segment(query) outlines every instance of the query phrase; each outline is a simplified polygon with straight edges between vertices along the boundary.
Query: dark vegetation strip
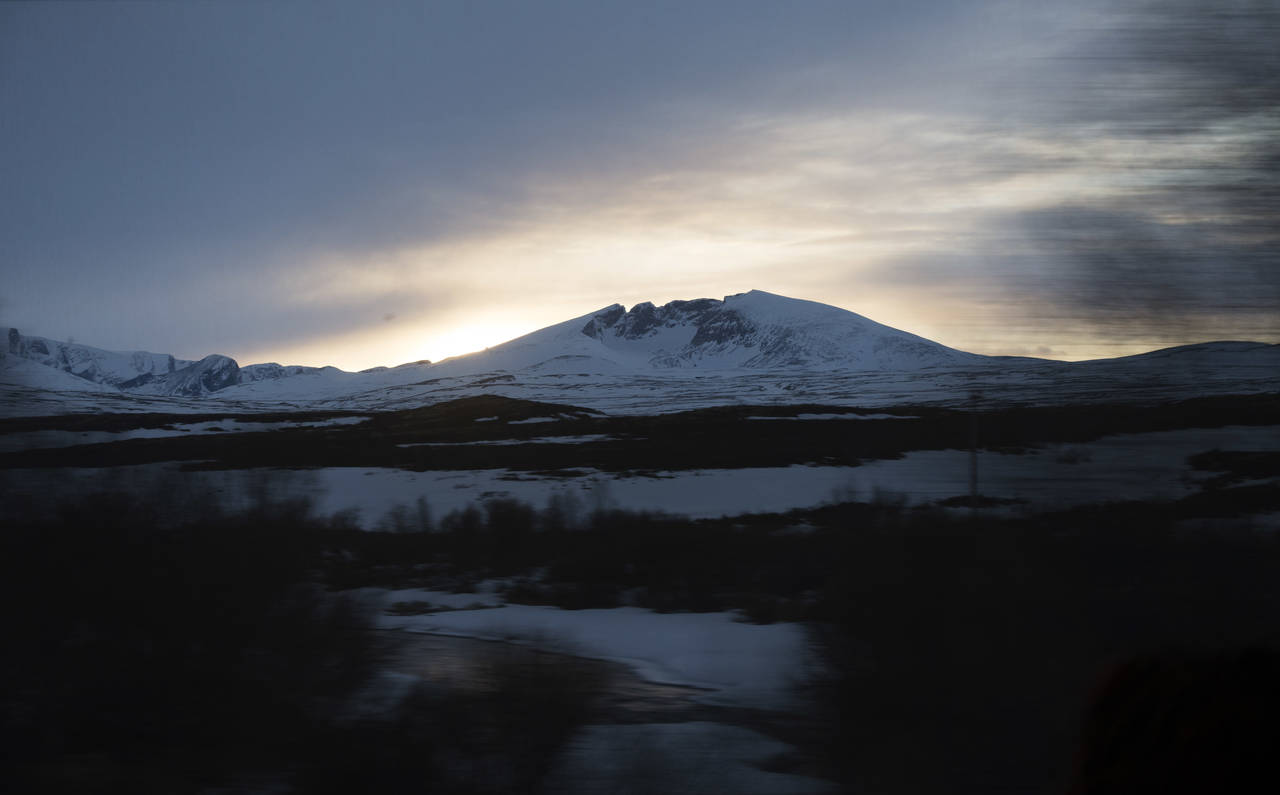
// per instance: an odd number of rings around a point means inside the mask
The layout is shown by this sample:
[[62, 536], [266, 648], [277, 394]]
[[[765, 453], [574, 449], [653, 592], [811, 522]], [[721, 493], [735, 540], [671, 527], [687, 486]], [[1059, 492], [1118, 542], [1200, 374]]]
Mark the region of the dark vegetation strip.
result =
[[[265, 771], [299, 792], [535, 792], [558, 748], [591, 713], [589, 692], [558, 666], [522, 666], [495, 674], [493, 687], [463, 693], [419, 689], [382, 721], [350, 723], [337, 718], [376, 663], [367, 641], [369, 620], [341, 591], [363, 585], [470, 589], [480, 578], [506, 578], [508, 599], [578, 608], [635, 604], [666, 611], [739, 609], [745, 621], [805, 620], [831, 669], [803, 689], [811, 701], [809, 738], [850, 791], [1066, 791], [1080, 719], [1091, 689], [1107, 666], [1176, 647], [1214, 655], [1273, 646], [1280, 626], [1280, 540], [1236, 518], [1245, 486], [1216, 488], [1179, 502], [1115, 504], [1005, 520], [872, 502], [714, 522], [614, 511], [582, 512], [555, 500], [542, 509], [500, 500], [432, 520], [427, 513], [401, 515], [388, 532], [364, 532], [338, 519], [313, 518], [305, 502], [262, 503], [246, 513], [224, 513], [213, 498], [187, 495], [189, 509], [175, 520], [163, 494], [101, 494], [67, 502], [59, 519], [39, 522], [11, 515], [0, 541], [0, 597], [10, 609], [0, 664], [5, 791], [196, 792], [207, 785], [232, 785], [246, 771]], [[1147, 755], [1173, 770], [1178, 760], [1156, 749]]]
[[[445, 516], [430, 532], [353, 533], [326, 575], [334, 586], [373, 584], [468, 590], [482, 577], [506, 577], [508, 600], [574, 609], [637, 605], [661, 611], [740, 610], [746, 621], [806, 620], [831, 671], [805, 687], [812, 706], [807, 730], [795, 734], [822, 748], [827, 771], [853, 791], [1066, 791], [1073, 770], [1073, 751], [1091, 692], [1108, 669], [1147, 654], [1158, 660], [1198, 659], [1275, 649], [1280, 629], [1280, 539], [1238, 519], [1240, 490], [1228, 488], [1180, 501], [1119, 503], [1019, 518], [968, 517], [936, 509], [905, 509], [889, 504], [852, 503], [793, 513], [708, 521], [620, 512], [594, 513], [570, 528], [561, 514], [503, 501]], [[1174, 749], [1154, 743], [1137, 767], [1163, 782], [1180, 763]], [[1266, 724], [1240, 753], [1277, 739], [1274, 725]], [[1227, 703], [1221, 720], [1233, 721], [1239, 704]], [[1280, 489], [1272, 487], [1270, 505], [1280, 508]]]
[[[359, 466], [404, 468], [409, 470], [506, 468], [525, 471], [590, 468], [611, 472], [705, 468], [782, 466], [792, 464], [858, 465], [862, 460], [892, 458], [914, 450], [968, 448], [974, 415], [960, 410], [918, 407], [871, 413], [902, 413], [901, 418], [870, 420], [811, 420], [784, 422], [749, 420], [752, 415], [794, 416], [803, 413], [851, 413], [851, 409], [819, 406], [724, 407], [645, 417], [608, 417], [570, 406], [485, 396], [378, 415], [360, 425], [245, 433], [207, 434], [157, 439], [140, 439], [0, 455], [0, 468], [83, 466], [100, 467], [168, 461], [200, 461], [203, 468]], [[1006, 408], [976, 413], [979, 443], [984, 449], [1019, 450], [1050, 443], [1084, 443], [1105, 435], [1231, 425], [1280, 425], [1280, 395], [1203, 398], [1153, 406], [1078, 406]], [[609, 439], [578, 444], [428, 447], [422, 442], [458, 442], [601, 434]], [[512, 425], [510, 421], [549, 416], [559, 418], [554, 422]], [[476, 422], [494, 415], [499, 421]]]
[[591, 671], [536, 660], [496, 658], [484, 663], [484, 687], [447, 690], [416, 685], [401, 703], [366, 718], [347, 717], [379, 694], [364, 691], [381, 662], [371, 630], [373, 616], [352, 597], [326, 594], [318, 575], [332, 555], [340, 555], [351, 531], [309, 515], [305, 502], [263, 503], [244, 513], [225, 513], [211, 496], [193, 502], [184, 518], [174, 521], [164, 494], [102, 493], [67, 500], [57, 520], [35, 521], [8, 513], [0, 543], [0, 596], [7, 609], [0, 659], [0, 790], [9, 793], [175, 793], [283, 791], [305, 793], [462, 793], [536, 792], [561, 744], [590, 716]]

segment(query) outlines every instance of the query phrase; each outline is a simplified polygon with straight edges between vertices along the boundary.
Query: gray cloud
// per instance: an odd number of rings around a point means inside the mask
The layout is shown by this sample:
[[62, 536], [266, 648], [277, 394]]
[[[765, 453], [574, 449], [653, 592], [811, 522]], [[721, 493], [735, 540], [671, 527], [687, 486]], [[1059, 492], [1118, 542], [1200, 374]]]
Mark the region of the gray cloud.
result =
[[[499, 304], [513, 316], [558, 290], [585, 311], [608, 303], [796, 284], [855, 308], [879, 289], [934, 296], [916, 309], [1007, 332], [1021, 312], [1123, 338], [1245, 332], [1263, 321], [1231, 322], [1276, 306], [1276, 89], [1271, 8], [1167, 3], [1173, 14], [1021, 2], [726, 3], [512, 3], [28, 4], [0, 10], [0, 262], [8, 292], [6, 320], [34, 331], [117, 347], [168, 346], [185, 356], [293, 344], [324, 336], [413, 327], [428, 314]], [[1042, 330], [1013, 346], [1059, 345]], [[1008, 73], [1026, 76], [1021, 91], [1003, 90]]]
[[[0, 145], [0, 264], [22, 299], [9, 309], [16, 323], [75, 328], [82, 338], [155, 340], [186, 327], [165, 306], [198, 289], [211, 315], [253, 320], [262, 339], [313, 327], [269, 305], [290, 295], [261, 285], [308, 284], [316, 260], [342, 260], [352, 281], [399, 248], [497, 235], [543, 207], [530, 185], [582, 183], [576, 204], [590, 203], [591, 185], [694, 164], [700, 153], [689, 145], [745, 118], [828, 104], [926, 103], [931, 74], [964, 57], [964, 32], [986, 35], [981, 21], [961, 2], [817, 2], [793, 7], [735, 2], [614, 4], [590, 2], [503, 3], [445, 2], [210, 4], [23, 4], [0, 9]], [[237, 287], [210, 291], [210, 281]]]
[[1146, 214], [1105, 208], [1063, 206], [1017, 214], [1016, 222], [1046, 257], [1030, 273], [1030, 280], [1051, 287], [1058, 314], [1105, 324], [1113, 333], [1193, 333], [1209, 319], [1238, 314], [1242, 323], [1249, 323], [1249, 317], [1269, 316], [1280, 303], [1279, 284], [1263, 265], [1277, 255], [1272, 245], [1236, 241], [1216, 223], [1163, 223]]
[[829, 59], [845, 64], [847, 90], [884, 95], [884, 60], [895, 38], [914, 26], [944, 27], [955, 9], [930, 12], [922, 22], [888, 4], [825, 3], [782, 14], [774, 4], [607, 5], [595, 3], [483, 4], [472, 3], [382, 4], [377, 8], [286, 3], [259, 5], [55, 5], [15, 15], [5, 40], [6, 68], [0, 87], [6, 107], [6, 171], [23, 198], [5, 203], [6, 216], [57, 253], [81, 246], [86, 239], [123, 246], [145, 241], [156, 255], [195, 244], [219, 246], [230, 236], [246, 249], [270, 244], [361, 251], [485, 229], [522, 206], [522, 176], [568, 168], [618, 169], [645, 157], [669, 159], [696, 125], [730, 107], [738, 114], [756, 107], [771, 112], [797, 101], [777, 77]]
[[1036, 106], [1036, 133], [1112, 152], [1093, 167], [1110, 182], [1110, 189], [1089, 199], [1021, 212], [1012, 220], [1031, 244], [1036, 262], [1023, 286], [1052, 292], [1046, 299], [1062, 315], [1096, 324], [1108, 334], [1189, 334], [1230, 327], [1229, 317], [1239, 317], [1238, 328], [1273, 338], [1280, 329], [1274, 319], [1280, 312], [1280, 47], [1280, 6], [1244, 0], [1207, 4], [1177, 0], [1126, 8], [1066, 59], [1052, 62], [1056, 90]]

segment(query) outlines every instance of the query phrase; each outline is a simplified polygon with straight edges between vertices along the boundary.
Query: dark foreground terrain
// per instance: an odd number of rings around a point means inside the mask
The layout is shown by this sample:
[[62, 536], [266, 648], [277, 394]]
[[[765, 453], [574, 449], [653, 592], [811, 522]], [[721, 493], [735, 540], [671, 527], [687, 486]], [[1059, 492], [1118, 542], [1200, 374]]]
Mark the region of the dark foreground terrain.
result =
[[[505, 601], [580, 609], [631, 605], [663, 612], [738, 610], [744, 622], [804, 622], [827, 671], [797, 686], [793, 710], [720, 715], [789, 742], [795, 753], [760, 763], [826, 780], [848, 792], [1082, 792], [1223, 791], [1247, 768], [1268, 772], [1280, 673], [1280, 538], [1263, 527], [1280, 506], [1280, 454], [1206, 449], [1187, 464], [1206, 476], [1180, 500], [1115, 502], [1050, 512], [993, 513], [978, 501], [913, 508], [888, 500], [835, 503], [795, 512], [699, 520], [605, 509], [570, 518], [561, 507], [496, 500], [373, 533], [313, 512], [305, 501], [278, 501], [266, 483], [249, 509], [230, 509], [212, 494], [110, 490], [66, 494], [55, 516], [27, 514], [22, 501], [5, 495], [0, 580], [8, 616], [0, 666], [1, 786], [11, 792], [546, 792], [556, 758], [584, 724], [627, 719], [605, 668], [565, 664], [548, 655], [496, 656], [461, 687], [421, 681], [380, 711], [367, 711], [377, 671], [403, 663], [402, 649], [376, 623], [360, 588], [409, 586], [466, 592], [482, 580], [500, 582]], [[650, 418], [606, 418], [567, 407], [485, 399], [380, 415], [361, 425], [129, 441], [7, 453], [4, 467], [103, 466], [161, 460], [198, 460], [217, 467], [351, 463], [431, 467], [437, 447], [396, 448], [396, 444], [555, 434], [617, 437], [580, 446], [448, 448], [452, 469], [476, 455], [476, 466], [641, 468], [869, 458], [970, 443], [974, 418], [960, 412], [903, 410], [900, 418], [769, 423], [745, 419], [769, 410], [732, 408]], [[1280, 400], [1266, 395], [1109, 411], [1076, 408], [1007, 410], [979, 415], [980, 445], [1014, 446], [1085, 440], [1104, 434], [1220, 424], [1274, 426]], [[499, 428], [478, 418], [506, 416], [556, 421]], [[706, 719], [688, 706], [646, 720]], [[119, 421], [106, 417], [65, 421], [96, 431]], [[646, 792], [644, 781], [618, 781], [612, 792]], [[11, 420], [7, 432], [36, 430]]]

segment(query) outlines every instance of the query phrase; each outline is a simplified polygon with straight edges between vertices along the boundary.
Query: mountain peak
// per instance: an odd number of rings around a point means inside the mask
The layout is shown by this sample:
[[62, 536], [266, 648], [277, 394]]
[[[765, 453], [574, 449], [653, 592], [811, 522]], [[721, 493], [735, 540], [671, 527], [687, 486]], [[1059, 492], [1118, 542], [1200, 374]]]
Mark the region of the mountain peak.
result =
[[908, 369], [961, 362], [975, 357], [874, 322], [854, 313], [832, 306], [755, 289], [719, 300], [708, 298], [672, 301], [659, 307], [649, 301], [636, 304], [628, 311], [620, 304], [614, 304], [588, 316], [579, 333], [605, 348], [595, 355], [612, 360], [642, 358], [641, 366], [649, 368], [694, 367], [734, 368], [809, 367], [852, 369]]
[[125, 387], [173, 372], [194, 362], [178, 359], [168, 354], [159, 354], [142, 351], [121, 352], [104, 350], [73, 342], [61, 342], [43, 337], [24, 335], [16, 327], [8, 330], [8, 354], [34, 361], [91, 382], [118, 387]]

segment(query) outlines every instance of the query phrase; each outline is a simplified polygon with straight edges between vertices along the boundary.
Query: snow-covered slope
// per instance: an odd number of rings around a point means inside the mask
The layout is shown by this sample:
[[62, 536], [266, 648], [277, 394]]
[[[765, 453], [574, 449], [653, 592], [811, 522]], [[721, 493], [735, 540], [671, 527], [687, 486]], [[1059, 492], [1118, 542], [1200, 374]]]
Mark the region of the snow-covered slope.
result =
[[1176, 346], [1143, 353], [1113, 358], [1089, 360], [1074, 363], [1081, 366], [1130, 368], [1135, 367], [1158, 368], [1219, 367], [1229, 364], [1259, 364], [1271, 361], [1280, 371], [1280, 345], [1246, 341], [1215, 341], [1211, 342]]
[[190, 361], [177, 359], [171, 355], [140, 351], [130, 352], [113, 352], [75, 343], [54, 341], [42, 337], [22, 335], [17, 329], [9, 328], [7, 346], [8, 355], [26, 359], [94, 383], [126, 389], [137, 386], [195, 363]]
[[12, 327], [8, 333], [8, 353], [0, 352], [0, 384], [74, 391], [116, 389], [128, 393], [143, 395], [200, 397], [244, 383], [269, 382], [305, 375], [354, 375], [331, 367], [283, 366], [273, 363], [251, 365], [242, 368], [230, 357], [213, 354], [196, 361], [179, 359], [171, 355], [146, 352], [114, 352], [75, 343], [66, 343], [22, 334]]
[[989, 358], [966, 353], [878, 323], [841, 308], [754, 290], [720, 299], [677, 300], [659, 307], [647, 302], [635, 305], [629, 312], [620, 303], [530, 334], [479, 353], [443, 361], [431, 369], [434, 375], [459, 375], [484, 371], [587, 372], [601, 373], [640, 372], [675, 368], [734, 369], [906, 370], [983, 362]]
[[976, 388], [990, 399], [1023, 402], [1088, 401], [1280, 391], [1280, 346], [1245, 342], [1204, 343], [1114, 359], [1075, 363], [966, 353], [878, 323], [837, 307], [755, 291], [724, 298], [637, 304], [628, 311], [619, 303], [548, 327], [480, 352], [433, 363], [424, 361], [351, 373], [339, 369], [258, 364], [241, 367], [229, 357], [212, 355], [195, 362], [147, 352], [118, 353], [9, 332], [8, 353], [0, 351], [0, 412], [10, 414], [95, 410], [158, 410], [157, 401], [180, 411], [213, 399], [251, 411], [294, 407], [370, 410], [412, 407], [483, 392], [579, 405], [611, 412], [652, 412], [731, 403], [847, 403], [868, 406], [908, 402], [945, 404], [965, 400]]
[[138, 394], [194, 397], [214, 393], [227, 398], [301, 400], [408, 384], [416, 381], [490, 373], [635, 375], [674, 369], [724, 370], [801, 369], [808, 370], [897, 371], [982, 362], [987, 357], [964, 353], [831, 306], [757, 291], [716, 299], [676, 301], [660, 306], [642, 302], [628, 311], [620, 303], [537, 331], [487, 350], [437, 363], [421, 362], [351, 374], [328, 366], [323, 368], [258, 364], [241, 367], [231, 358], [214, 354], [198, 361], [181, 360], [166, 354], [118, 353], [9, 332], [9, 353], [87, 380]]
[[51, 367], [34, 360], [12, 355], [0, 355], [0, 386], [21, 386], [33, 389], [54, 392], [75, 392], [101, 394], [119, 392], [113, 387], [77, 377], [59, 368]]

